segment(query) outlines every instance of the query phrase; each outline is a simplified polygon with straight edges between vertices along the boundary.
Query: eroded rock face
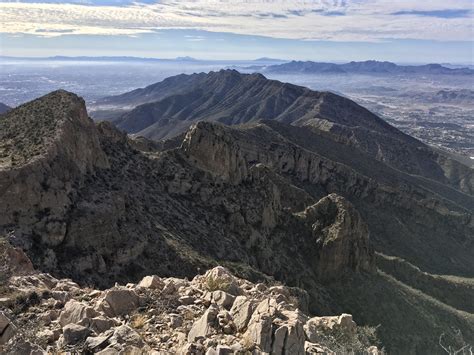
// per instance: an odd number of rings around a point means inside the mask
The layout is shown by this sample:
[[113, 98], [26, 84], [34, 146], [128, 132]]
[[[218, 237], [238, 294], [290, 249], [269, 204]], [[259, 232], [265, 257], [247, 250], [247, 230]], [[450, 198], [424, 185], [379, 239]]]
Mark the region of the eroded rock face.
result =
[[349, 270], [362, 271], [372, 271], [374, 268], [374, 252], [369, 243], [369, 233], [367, 225], [362, 219], [357, 210], [346, 200], [342, 197], [335, 194], [331, 194], [306, 209], [301, 215], [307, 223], [311, 225], [313, 236], [319, 247], [318, 276], [323, 280], [336, 279], [343, 275], [345, 271]]
[[26, 248], [31, 240], [27, 236], [34, 234], [38, 235], [43, 243], [52, 247], [57, 246], [63, 242], [66, 232], [67, 212], [74, 200], [74, 189], [83, 183], [86, 174], [94, 173], [95, 169], [105, 168], [109, 166], [107, 158], [100, 147], [98, 135], [94, 124], [87, 114], [83, 100], [75, 95], [64, 91], [56, 91], [42, 98], [23, 105], [5, 115], [2, 120], [0, 151], [10, 159], [0, 161], [0, 229], [13, 225], [21, 226], [14, 232]]

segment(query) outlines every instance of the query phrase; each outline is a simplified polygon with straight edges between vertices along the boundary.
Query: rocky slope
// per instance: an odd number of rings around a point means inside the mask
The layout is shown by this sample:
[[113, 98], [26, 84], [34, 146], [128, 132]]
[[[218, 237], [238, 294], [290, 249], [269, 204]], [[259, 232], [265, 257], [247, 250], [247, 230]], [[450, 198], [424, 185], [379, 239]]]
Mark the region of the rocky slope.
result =
[[[114, 107], [120, 110], [120, 115], [112, 120], [120, 129], [156, 140], [173, 137], [187, 130], [191, 124], [202, 120], [218, 122], [233, 125], [270, 120], [301, 127], [309, 127], [314, 131], [370, 155], [375, 159], [410, 174], [422, 176], [451, 186], [471, 196], [474, 192], [474, 172], [449, 156], [431, 148], [411, 137], [404, 134], [364, 108], [350, 100], [328, 92], [316, 92], [303, 87], [268, 79], [260, 74], [245, 75], [231, 69], [215, 72], [175, 76], [153, 85], [117, 96], [104, 99], [97, 104], [107, 107]], [[122, 115], [124, 109], [131, 110]]]
[[20, 251], [8, 246], [9, 254], [16, 253], [7, 261], [14, 272], [9, 281], [4, 297], [0, 299], [0, 351], [7, 353], [36, 354], [48, 354], [62, 352], [110, 354], [122, 353], [133, 354], [262, 354], [267, 353], [292, 355], [326, 353], [333, 354], [337, 351], [367, 351], [371, 354], [379, 354], [373, 329], [357, 326], [350, 315], [310, 318], [302, 310], [307, 309], [307, 295], [304, 291], [275, 284], [252, 283], [234, 276], [223, 267], [216, 267], [192, 279], [162, 278], [154, 275], [144, 277], [138, 284], [116, 285], [111, 289], [101, 290], [81, 287], [69, 279], [57, 279], [48, 274], [35, 272], [32, 268], [22, 268], [20, 275], [16, 266], [23, 265], [27, 257]]
[[56, 278], [68, 277], [82, 285], [109, 288], [116, 283], [137, 282], [146, 275], [155, 274], [164, 277], [194, 278], [198, 274], [219, 264], [250, 281], [278, 282], [307, 291], [309, 314], [321, 316], [349, 312], [362, 325], [380, 326], [380, 339], [392, 353], [442, 353], [437, 337], [453, 327], [460, 330], [468, 341], [472, 341], [473, 316], [463, 297], [474, 294], [469, 284], [441, 277], [444, 283], [459, 290], [448, 297], [443, 296], [438, 277], [424, 277], [421, 288], [389, 259], [376, 261], [374, 251], [402, 259], [428, 273], [461, 275], [472, 279], [473, 247], [472, 197], [437, 181], [407, 174], [309, 125], [298, 127], [272, 121], [238, 127], [230, 127], [208, 122], [195, 123], [185, 134], [161, 143], [129, 137], [107, 122], [95, 124], [88, 118], [82, 99], [60, 90], [0, 116], [3, 160], [0, 172], [1, 232], [13, 245], [23, 248], [39, 271], [51, 273]]

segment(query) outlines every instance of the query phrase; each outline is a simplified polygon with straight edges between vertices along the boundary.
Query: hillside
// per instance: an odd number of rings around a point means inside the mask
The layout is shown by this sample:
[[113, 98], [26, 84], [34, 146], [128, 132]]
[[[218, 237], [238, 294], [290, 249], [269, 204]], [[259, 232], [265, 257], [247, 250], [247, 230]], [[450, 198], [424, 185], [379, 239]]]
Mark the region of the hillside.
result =
[[271, 120], [294, 126], [304, 126], [340, 142], [367, 153], [376, 159], [410, 174], [417, 175], [449, 185], [471, 196], [474, 192], [474, 172], [442, 152], [434, 150], [417, 140], [401, 132], [369, 111], [350, 100], [328, 92], [317, 92], [303, 87], [268, 79], [259, 74], [241, 74], [234, 70], [223, 70], [206, 74], [180, 75], [166, 79], [161, 82], [117, 96], [105, 98], [97, 104], [130, 111], [110, 120], [124, 131], [155, 140], [170, 138], [180, 134], [187, 130], [192, 123], [204, 120], [234, 125], [256, 122], [263, 120]]
[[[472, 287], [474, 246], [473, 197], [445, 183], [407, 173], [373, 156], [370, 149], [363, 149], [309, 120], [298, 126], [271, 120], [236, 126], [227, 126], [211, 122], [199, 122], [172, 140], [158, 143], [141, 138], [128, 137], [108, 122], [94, 123], [88, 118], [83, 100], [70, 93], [58, 91], [19, 107], [0, 117], [1, 135], [15, 140], [18, 124], [28, 133], [42, 127], [40, 138], [24, 140], [27, 145], [21, 149], [21, 165], [4, 164], [0, 170], [0, 230], [13, 245], [24, 250], [37, 270], [50, 273], [58, 278], [69, 277], [83, 286], [110, 287], [116, 283], [138, 282], [144, 276], [191, 278], [217, 265], [225, 266], [236, 275], [252, 281], [278, 282], [305, 290], [308, 295], [308, 316], [318, 316], [351, 313], [358, 325], [380, 326], [378, 332], [383, 345], [393, 354], [420, 353], [442, 354], [437, 338], [443, 333], [452, 338], [452, 329], [461, 331], [466, 342], [473, 342], [474, 319], [468, 299], [474, 296]], [[367, 113], [360, 121], [367, 139], [380, 136], [413, 141]], [[341, 120], [366, 111], [349, 101], [347, 107], [356, 107], [355, 114], [340, 117], [340, 106], [330, 107], [321, 110]], [[19, 154], [16, 144], [2, 146], [4, 159]], [[230, 80], [218, 83], [234, 88], [234, 73], [224, 73]], [[251, 80], [264, 80], [257, 76], [251, 76]], [[287, 86], [289, 96], [294, 86]]]
[[0, 114], [2, 114], [6, 112], [12, 108], [7, 105], [0, 102]]

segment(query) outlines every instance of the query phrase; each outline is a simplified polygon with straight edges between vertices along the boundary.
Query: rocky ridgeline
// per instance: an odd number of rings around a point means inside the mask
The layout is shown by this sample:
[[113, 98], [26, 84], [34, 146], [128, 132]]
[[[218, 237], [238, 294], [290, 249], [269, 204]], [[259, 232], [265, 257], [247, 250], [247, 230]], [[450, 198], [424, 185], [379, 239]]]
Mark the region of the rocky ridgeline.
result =
[[17, 271], [2, 288], [0, 320], [0, 352], [23, 354], [77, 353], [120, 354], [310, 354], [328, 354], [343, 350], [367, 351], [370, 355], [380, 353], [375, 346], [368, 347], [368, 340], [356, 325], [349, 314], [327, 317], [309, 317], [300, 310], [307, 308], [308, 296], [304, 291], [279, 285], [256, 284], [234, 276], [224, 267], [216, 267], [192, 279], [162, 278], [155, 276], [146, 276], [137, 284], [117, 285], [105, 291], [82, 287], [68, 279], [57, 279], [48, 274], [35, 272], [25, 255], [17, 249], [5, 245], [8, 251], [8, 260], [10, 268]]
[[[88, 118], [83, 100], [73, 94], [59, 90], [0, 116], [0, 236], [19, 249], [0, 249], [0, 296], [4, 313], [1, 334], [6, 338], [14, 334], [8, 349], [22, 346], [23, 339], [42, 348], [86, 351], [87, 339], [104, 340], [96, 350], [127, 341], [128, 327], [140, 336], [143, 349], [170, 349], [171, 354], [186, 346], [205, 353], [210, 346], [217, 351], [217, 343], [210, 343], [210, 338], [251, 349], [268, 352], [272, 349], [302, 349], [305, 340], [338, 352], [350, 349], [366, 350], [369, 346], [366, 328], [357, 327], [356, 334], [337, 333], [315, 339], [302, 334], [308, 319], [300, 312], [317, 315], [352, 313], [361, 324], [381, 325], [380, 337], [387, 348], [409, 353], [421, 347], [434, 353], [438, 350], [437, 336], [454, 323], [468, 335], [472, 322], [440, 303], [433, 307], [416, 289], [407, 302], [405, 286], [386, 272], [386, 263], [375, 265], [374, 250], [403, 258], [423, 270], [441, 270], [443, 274], [472, 271], [472, 213], [468, 212], [472, 199], [442, 185], [402, 173], [307, 128], [266, 121], [234, 128], [210, 122], [198, 122], [182, 135], [160, 143], [126, 135], [108, 122], [95, 123]], [[197, 275], [220, 264], [234, 274], [255, 284], [235, 279], [240, 291], [229, 291], [227, 284]], [[75, 320], [71, 329], [57, 321], [71, 299], [84, 304], [87, 321]], [[241, 296], [246, 296], [255, 309], [241, 330], [232, 309]], [[116, 283], [135, 283], [150, 274], [173, 278], [151, 278], [160, 284], [154, 290], [137, 286], [110, 288]], [[118, 315], [107, 294], [119, 291], [118, 303], [127, 295], [133, 300], [128, 311]], [[262, 314], [268, 315], [253, 322], [255, 311], [264, 300], [269, 304]], [[269, 289], [276, 282], [293, 287], [279, 295]], [[9, 264], [9, 273], [2, 271], [1, 255], [17, 261]], [[198, 320], [206, 335], [191, 331]], [[17, 275], [33, 268], [46, 274]], [[68, 343], [70, 334], [82, 334], [76, 343]], [[412, 334], [428, 327], [422, 336], [413, 339]], [[108, 329], [95, 329], [94, 318]], [[225, 307], [212, 292], [224, 297]], [[170, 331], [175, 319], [182, 324]], [[53, 319], [42, 318], [50, 310]], [[450, 305], [463, 304], [455, 298]], [[435, 318], [423, 322], [427, 314]], [[185, 307], [192, 311], [187, 319]], [[432, 296], [430, 286], [423, 288]]]
[[88, 116], [83, 99], [73, 94], [60, 90], [47, 95], [39, 99], [20, 106], [16, 109], [7, 113], [0, 122], [0, 193], [1, 197], [0, 212], [0, 226], [16, 226], [17, 233], [39, 235], [43, 243], [52, 246], [58, 245], [64, 240], [67, 226], [65, 215], [73, 202], [75, 190], [83, 184], [85, 174], [93, 173], [96, 168], [105, 168], [110, 167], [107, 158], [100, 147], [98, 134], [94, 124]]

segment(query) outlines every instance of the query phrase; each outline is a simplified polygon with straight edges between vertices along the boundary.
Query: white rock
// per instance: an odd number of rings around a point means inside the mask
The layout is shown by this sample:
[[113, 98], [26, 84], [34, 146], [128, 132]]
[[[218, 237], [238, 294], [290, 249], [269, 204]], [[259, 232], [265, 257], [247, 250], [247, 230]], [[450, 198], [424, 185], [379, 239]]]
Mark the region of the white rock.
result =
[[235, 325], [238, 331], [241, 331], [245, 329], [254, 311], [256, 306], [255, 302], [251, 301], [245, 296], [237, 296], [230, 311], [232, 317]]
[[164, 282], [159, 277], [155, 275], [150, 275], [152, 276], [146, 276], [142, 279], [138, 285], [141, 287], [152, 289], [157, 289], [161, 290], [164, 286]]
[[212, 294], [212, 301], [224, 308], [229, 309], [231, 308], [235, 299], [236, 298], [232, 295], [223, 291], [219, 290], [218, 291], [214, 291]]
[[60, 325], [63, 327], [69, 324], [73, 323], [77, 324], [81, 322], [85, 319], [89, 319], [95, 317], [99, 315], [93, 308], [75, 300], [69, 300], [66, 304], [63, 310], [60, 315], [59, 320]]
[[307, 340], [313, 343], [317, 343], [319, 340], [319, 333], [323, 332], [332, 331], [340, 331], [346, 334], [350, 335], [354, 335], [356, 331], [357, 327], [356, 323], [352, 319], [352, 315], [348, 314], [343, 314], [339, 316], [315, 317], [308, 320], [305, 325], [304, 328], [306, 335]]
[[130, 313], [134, 310], [140, 306], [140, 300], [137, 294], [132, 290], [124, 288], [115, 288], [117, 289], [112, 289], [105, 292], [105, 295], [100, 307], [107, 316], [113, 317]]
[[127, 325], [123, 325], [116, 328], [112, 336], [109, 341], [112, 344], [124, 344], [136, 346], [140, 348], [144, 346], [144, 342], [138, 333]]
[[202, 337], [206, 337], [212, 333], [214, 329], [213, 325], [214, 326], [218, 312], [218, 307], [212, 304], [206, 311], [201, 318], [194, 323], [191, 329], [188, 334], [188, 342], [194, 342], [197, 338]]

